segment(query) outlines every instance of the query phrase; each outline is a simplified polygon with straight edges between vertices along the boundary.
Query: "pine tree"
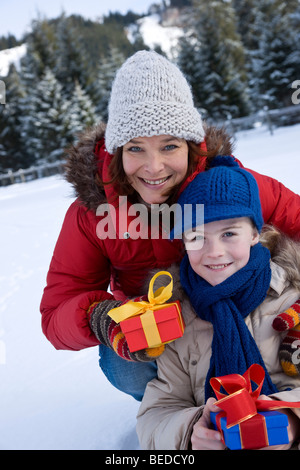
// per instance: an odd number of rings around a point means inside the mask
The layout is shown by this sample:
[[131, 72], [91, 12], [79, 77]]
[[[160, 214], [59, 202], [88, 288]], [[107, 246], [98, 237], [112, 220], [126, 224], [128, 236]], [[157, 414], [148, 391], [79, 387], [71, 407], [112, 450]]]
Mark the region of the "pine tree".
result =
[[33, 20], [31, 25], [32, 31], [28, 37], [26, 42], [31, 44], [31, 49], [34, 53], [38, 55], [40, 64], [39, 77], [41, 77], [44, 73], [46, 68], [53, 69], [55, 65], [56, 55], [56, 44], [55, 31], [51, 24], [46, 20], [40, 19], [36, 19], [38, 20]]
[[192, 5], [192, 0], [170, 0], [170, 7], [180, 8], [193, 6]]
[[236, 30], [236, 17], [230, 1], [216, 0], [208, 3], [199, 0], [195, 2], [193, 34], [190, 40], [190, 45], [187, 44], [188, 37], [180, 44], [184, 47], [181, 52], [179, 64], [185, 73], [187, 66], [187, 61], [184, 55], [189, 54], [188, 75], [193, 77], [192, 82], [192, 87], [198, 107], [204, 108], [208, 116], [216, 120], [223, 120], [229, 117], [236, 117], [248, 114], [247, 77], [245, 67], [244, 49], [239, 35]]
[[63, 97], [61, 84], [57, 80], [53, 73], [50, 69], [46, 69], [44, 76], [35, 89], [29, 91], [22, 104], [23, 110], [21, 121], [21, 130], [24, 140], [26, 140], [28, 150], [37, 163], [53, 162], [62, 157], [65, 148], [71, 141], [68, 114], [69, 103]]
[[71, 132], [73, 142], [75, 142], [79, 134], [85, 130], [86, 128], [91, 127], [95, 124], [96, 120], [96, 113], [93, 105], [88, 95], [82, 88], [78, 82], [76, 82], [75, 87], [68, 112], [68, 118], [69, 122], [68, 126]]
[[107, 121], [108, 113], [108, 107], [109, 99], [111, 91], [112, 83], [115, 76], [116, 72], [121, 66], [125, 60], [124, 56], [117, 48], [111, 47], [108, 55], [102, 59], [99, 65], [98, 79], [95, 83], [96, 89], [94, 93], [94, 97], [96, 106], [96, 112], [99, 119], [105, 122]]
[[[249, 76], [249, 80], [251, 100], [257, 110], [261, 109], [265, 106], [274, 108], [291, 105], [291, 84], [300, 73], [299, 15], [298, 15], [300, 6], [298, 0], [292, 0], [288, 2], [283, 2], [279, 0], [244, 0], [234, 2], [239, 15], [240, 29], [245, 29], [242, 35], [247, 52], [247, 69]], [[241, 11], [247, 12], [246, 18], [241, 17]]]
[[86, 54], [80, 42], [79, 33], [75, 30], [70, 21], [69, 22], [63, 13], [58, 21], [57, 32], [56, 63], [54, 68], [54, 72], [57, 78], [63, 87], [63, 92], [68, 100], [70, 99], [75, 88], [75, 83], [78, 82], [84, 89], [88, 82], [88, 67], [85, 60]]
[[32, 164], [34, 159], [28, 152], [26, 141], [23, 140], [21, 134], [21, 122], [20, 122], [22, 110], [21, 109], [20, 103], [25, 93], [21, 83], [19, 75], [14, 65], [10, 65], [9, 75], [5, 78], [6, 90], [6, 104], [0, 106], [0, 171], [7, 171], [8, 169], [15, 170], [22, 168], [26, 168]]
[[203, 68], [199, 66], [202, 55], [199, 40], [196, 36], [195, 33], [190, 31], [189, 34], [187, 32], [179, 41], [179, 52], [177, 62], [181, 70], [182, 70], [192, 89], [195, 103], [195, 105], [201, 113], [203, 118], [207, 118], [207, 109], [205, 109], [205, 99], [203, 95]]
[[35, 50], [33, 42], [29, 39], [26, 43], [26, 52], [25, 56], [21, 58], [20, 65], [20, 74], [22, 86], [24, 87], [25, 93], [31, 89], [35, 88], [40, 79], [43, 74], [44, 68], [41, 61], [40, 57], [36, 50]]
[[247, 52], [258, 48], [259, 38], [257, 31], [256, 19], [258, 14], [256, 8], [257, 4], [256, 0], [233, 0], [233, 6], [236, 14], [237, 22], [237, 30], [241, 37], [244, 46]]

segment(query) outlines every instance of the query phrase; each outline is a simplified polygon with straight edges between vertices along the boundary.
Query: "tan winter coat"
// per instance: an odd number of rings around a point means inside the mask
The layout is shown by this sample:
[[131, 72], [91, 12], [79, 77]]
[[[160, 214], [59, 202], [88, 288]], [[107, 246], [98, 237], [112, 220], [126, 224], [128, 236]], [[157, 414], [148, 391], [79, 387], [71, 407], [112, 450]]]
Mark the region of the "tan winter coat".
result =
[[[170, 450], [183, 449], [188, 449], [193, 426], [200, 418], [204, 404], [204, 389], [206, 376], [209, 366], [213, 333], [212, 324], [197, 317], [191, 305], [180, 284], [178, 266], [172, 266], [170, 270], [174, 281], [173, 299], [180, 299], [186, 327], [183, 337], [167, 345], [165, 351], [157, 361], [158, 367], [158, 378], [151, 381], [148, 385], [137, 417], [137, 431], [142, 449]], [[290, 274], [277, 264], [271, 261], [272, 275], [270, 287], [266, 298], [262, 304], [245, 319], [246, 323], [258, 346], [273, 383], [281, 391], [271, 396], [279, 400], [290, 401], [300, 401], [300, 377], [294, 378], [287, 376], [282, 370], [278, 357], [279, 347], [284, 334], [280, 334], [272, 328], [272, 322], [276, 315], [291, 306], [299, 298], [300, 290], [300, 272], [292, 269]], [[295, 263], [294, 253], [290, 253], [291, 264]], [[294, 413], [300, 418], [300, 409], [294, 409]], [[166, 281], [161, 277], [162, 285]], [[291, 284], [291, 276], [295, 278]], [[293, 390], [283, 391], [289, 388]], [[300, 262], [298, 266], [300, 271]]]

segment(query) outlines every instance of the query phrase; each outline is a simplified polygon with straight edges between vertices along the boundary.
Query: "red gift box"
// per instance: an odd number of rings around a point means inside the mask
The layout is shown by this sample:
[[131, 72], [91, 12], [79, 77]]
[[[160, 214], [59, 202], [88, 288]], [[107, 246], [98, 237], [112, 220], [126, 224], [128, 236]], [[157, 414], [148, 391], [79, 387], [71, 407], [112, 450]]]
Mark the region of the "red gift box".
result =
[[182, 336], [184, 331], [184, 326], [181, 314], [180, 303], [177, 301], [172, 304], [166, 305], [160, 309], [155, 311], [147, 310], [144, 314], [125, 320], [120, 323], [121, 328], [126, 338], [130, 352], [132, 352], [150, 347], [155, 347], [174, 340]]
[[[129, 300], [127, 303], [108, 312], [108, 314], [116, 323], [120, 323], [121, 328], [126, 338], [130, 352], [152, 347], [156, 347], [174, 340], [182, 336], [184, 331], [184, 322], [181, 313], [180, 302], [176, 301], [171, 303], [165, 303], [172, 295], [173, 279], [169, 272], [162, 271], [154, 275], [149, 284], [148, 296], [149, 302], [145, 301], [134, 302]], [[161, 287], [153, 293], [153, 285], [159, 275], [166, 275], [171, 278], [171, 282], [165, 287]]]

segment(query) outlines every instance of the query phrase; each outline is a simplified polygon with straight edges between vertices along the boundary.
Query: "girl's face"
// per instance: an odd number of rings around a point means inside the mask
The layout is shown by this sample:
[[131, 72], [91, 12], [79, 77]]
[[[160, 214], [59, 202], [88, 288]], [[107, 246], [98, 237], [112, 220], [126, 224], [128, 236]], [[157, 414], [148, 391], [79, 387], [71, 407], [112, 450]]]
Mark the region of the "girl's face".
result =
[[214, 286], [222, 282], [245, 266], [248, 262], [250, 255], [250, 248], [259, 241], [259, 235], [257, 231], [253, 226], [249, 218], [245, 217], [212, 222], [198, 227], [193, 232], [192, 228], [184, 233], [184, 240], [187, 252], [192, 269], [201, 277]]
[[124, 170], [129, 182], [139, 194], [144, 202], [151, 204], [159, 204], [165, 202], [168, 197], [164, 194], [174, 186], [182, 182], [186, 174], [188, 166], [188, 146], [186, 141], [169, 135], [160, 135], [162, 136], [142, 137], [134, 138], [123, 146], [123, 154], [122, 158]]

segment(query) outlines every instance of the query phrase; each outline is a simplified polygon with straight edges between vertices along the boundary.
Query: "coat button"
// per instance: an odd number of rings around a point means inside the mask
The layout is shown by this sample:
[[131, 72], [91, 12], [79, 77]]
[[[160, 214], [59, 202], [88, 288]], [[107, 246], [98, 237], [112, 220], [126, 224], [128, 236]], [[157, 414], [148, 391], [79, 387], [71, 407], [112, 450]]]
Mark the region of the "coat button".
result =
[[193, 366], [197, 365], [197, 361], [196, 360], [192, 360], [191, 362], [191, 366], [192, 364]]
[[124, 240], [125, 239], [129, 239], [130, 237], [130, 236], [129, 232], [125, 232], [123, 235]]

